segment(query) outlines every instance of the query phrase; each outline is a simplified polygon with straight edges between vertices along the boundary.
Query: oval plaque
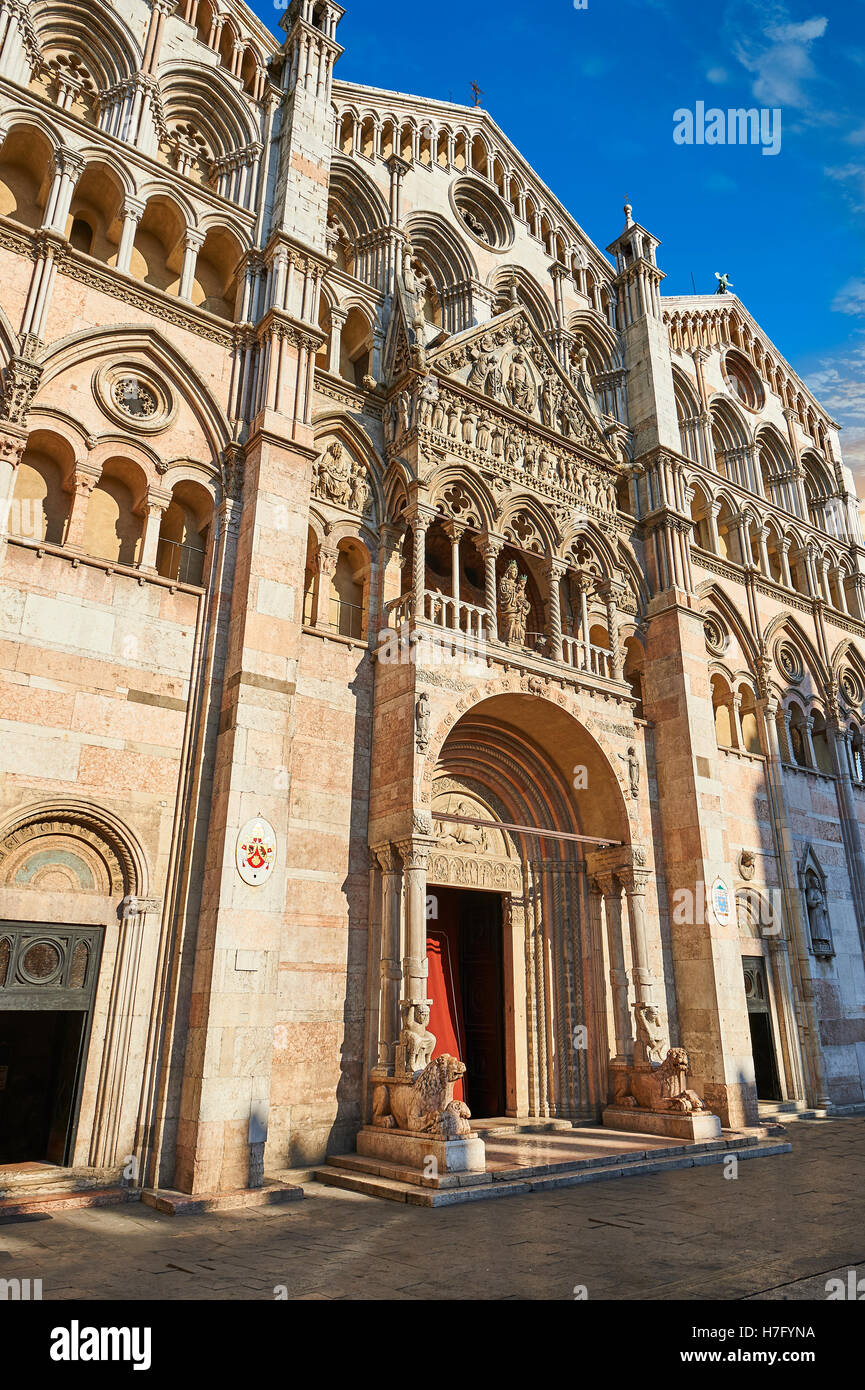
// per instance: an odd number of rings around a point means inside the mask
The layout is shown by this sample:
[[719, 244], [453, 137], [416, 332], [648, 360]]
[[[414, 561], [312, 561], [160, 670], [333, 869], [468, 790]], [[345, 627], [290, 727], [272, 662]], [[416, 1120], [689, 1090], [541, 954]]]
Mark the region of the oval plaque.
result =
[[262, 885], [269, 877], [274, 867], [276, 855], [276, 833], [266, 818], [256, 817], [247, 822], [241, 829], [238, 835], [236, 849], [236, 865], [241, 879], [250, 886]]
[[733, 920], [733, 905], [730, 891], [724, 880], [719, 877], [713, 882], [711, 890], [711, 899], [712, 907], [715, 917], [721, 925], [730, 925]]

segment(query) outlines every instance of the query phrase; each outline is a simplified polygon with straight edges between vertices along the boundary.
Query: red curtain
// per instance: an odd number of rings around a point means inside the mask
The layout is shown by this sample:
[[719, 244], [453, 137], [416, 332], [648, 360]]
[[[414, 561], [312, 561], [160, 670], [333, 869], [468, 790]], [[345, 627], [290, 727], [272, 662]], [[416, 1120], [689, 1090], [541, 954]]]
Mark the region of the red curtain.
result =
[[[427, 941], [428, 968], [428, 995], [432, 1000], [429, 1028], [437, 1039], [433, 1057], [446, 1053], [465, 1061], [464, 1027], [458, 973], [457, 925], [442, 924], [428, 930]], [[454, 1099], [463, 1100], [463, 1083], [459, 1080], [454, 1087]]]

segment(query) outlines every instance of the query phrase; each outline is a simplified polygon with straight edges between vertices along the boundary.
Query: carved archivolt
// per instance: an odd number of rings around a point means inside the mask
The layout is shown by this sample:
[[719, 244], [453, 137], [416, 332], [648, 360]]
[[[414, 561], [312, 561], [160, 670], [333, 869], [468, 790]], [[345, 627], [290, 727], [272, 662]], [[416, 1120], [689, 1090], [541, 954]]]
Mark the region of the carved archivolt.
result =
[[106, 896], [121, 897], [139, 890], [139, 876], [133, 856], [112, 824], [98, 815], [59, 810], [26, 815], [0, 838], [0, 886], [29, 887], [43, 891], [92, 892]]

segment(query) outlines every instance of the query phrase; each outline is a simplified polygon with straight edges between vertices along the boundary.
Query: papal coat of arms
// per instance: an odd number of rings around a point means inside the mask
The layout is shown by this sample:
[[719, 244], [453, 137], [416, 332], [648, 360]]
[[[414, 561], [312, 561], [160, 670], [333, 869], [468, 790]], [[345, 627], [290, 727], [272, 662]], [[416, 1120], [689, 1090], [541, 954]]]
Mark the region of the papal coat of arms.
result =
[[246, 823], [241, 829], [238, 835], [236, 850], [236, 865], [241, 879], [250, 886], [257, 886], [265, 882], [274, 868], [276, 853], [276, 836], [273, 828], [268, 821], [260, 817], [255, 817]]

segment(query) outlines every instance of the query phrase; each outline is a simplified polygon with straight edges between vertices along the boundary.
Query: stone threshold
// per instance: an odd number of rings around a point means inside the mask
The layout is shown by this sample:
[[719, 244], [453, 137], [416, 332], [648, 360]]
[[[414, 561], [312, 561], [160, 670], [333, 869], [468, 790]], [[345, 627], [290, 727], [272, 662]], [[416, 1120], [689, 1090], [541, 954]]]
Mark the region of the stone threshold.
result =
[[[327, 1166], [313, 1170], [316, 1182], [364, 1195], [426, 1207], [438, 1207], [476, 1200], [514, 1196], [624, 1177], [644, 1176], [661, 1172], [724, 1162], [731, 1154], [743, 1159], [781, 1155], [793, 1150], [779, 1125], [747, 1131], [725, 1131], [718, 1140], [651, 1147], [635, 1147], [622, 1153], [547, 1163], [510, 1166], [500, 1162], [483, 1172], [445, 1174], [437, 1178], [425, 1177], [422, 1171], [354, 1155], [335, 1155], [328, 1157]], [[618, 1135], [629, 1140], [633, 1135]]]
[[223, 1192], [189, 1194], [167, 1189], [146, 1189], [141, 1192], [141, 1199], [144, 1204], [164, 1214], [173, 1216], [197, 1214], [214, 1211], [223, 1211], [284, 1204], [304, 1199], [303, 1186], [266, 1178], [262, 1187], [242, 1189]]

